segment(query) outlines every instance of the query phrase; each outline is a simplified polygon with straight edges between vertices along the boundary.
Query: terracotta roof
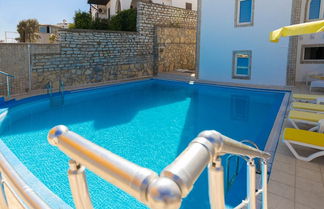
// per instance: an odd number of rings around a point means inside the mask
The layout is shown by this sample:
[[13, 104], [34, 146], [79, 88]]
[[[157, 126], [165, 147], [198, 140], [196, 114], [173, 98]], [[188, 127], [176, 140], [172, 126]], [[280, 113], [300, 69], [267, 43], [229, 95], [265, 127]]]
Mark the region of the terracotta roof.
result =
[[104, 5], [108, 5], [106, 4], [111, 0], [88, 0], [88, 4]]

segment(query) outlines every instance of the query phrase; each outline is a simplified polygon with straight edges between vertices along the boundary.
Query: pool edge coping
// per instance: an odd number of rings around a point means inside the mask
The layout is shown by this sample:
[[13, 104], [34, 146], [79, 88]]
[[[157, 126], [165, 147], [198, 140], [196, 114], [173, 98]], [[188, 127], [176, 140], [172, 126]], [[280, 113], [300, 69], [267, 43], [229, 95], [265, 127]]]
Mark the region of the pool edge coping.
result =
[[72, 207], [70, 206], [63, 200], [57, 195], [53, 192], [40, 180], [24, 165], [12, 151], [8, 148], [4, 142], [0, 138], [0, 152], [3, 154], [6, 159], [14, 169], [22, 180], [47, 204], [51, 207], [53, 208], [64, 209], [72, 209]]

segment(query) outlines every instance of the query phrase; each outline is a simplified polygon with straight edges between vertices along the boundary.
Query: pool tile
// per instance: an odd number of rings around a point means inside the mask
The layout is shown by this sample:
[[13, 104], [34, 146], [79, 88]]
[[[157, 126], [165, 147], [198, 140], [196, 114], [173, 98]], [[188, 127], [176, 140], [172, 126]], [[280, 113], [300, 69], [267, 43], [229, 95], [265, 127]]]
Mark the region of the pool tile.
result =
[[270, 177], [270, 183], [272, 179], [273, 180], [274, 180], [283, 184], [285, 184], [291, 186], [295, 186], [295, 176], [293, 175], [291, 175], [285, 172], [275, 169], [273, 169]]
[[294, 200], [294, 192], [295, 188], [286, 184], [283, 184], [277, 181], [273, 180], [269, 183], [268, 190], [268, 191], [272, 193], [280, 196], [284, 198], [286, 198], [290, 200]]
[[279, 170], [286, 173], [291, 175], [295, 175], [296, 171], [296, 169], [294, 163], [287, 163], [280, 161], [275, 161], [273, 165], [272, 169]]
[[296, 198], [296, 202], [300, 203], [306, 206], [310, 206], [309, 207], [318, 209], [323, 208], [324, 204], [324, 194], [315, 193], [309, 192], [301, 189], [297, 189], [295, 190]]
[[296, 166], [302, 168], [308, 169], [313, 171], [316, 172], [321, 172], [321, 169], [318, 163], [311, 162], [307, 162], [299, 160], [296, 160]]
[[323, 184], [318, 182], [319, 181], [314, 181], [297, 176], [296, 179], [296, 188], [298, 189], [302, 189], [309, 192], [314, 193], [324, 194], [324, 188]]
[[294, 209], [294, 201], [289, 200], [273, 193], [269, 192], [268, 195], [268, 201], [269, 199], [268, 205], [269, 209]]
[[295, 209], [317, 209], [310, 206], [307, 206], [300, 203], [296, 203], [295, 205]]
[[314, 181], [321, 183], [322, 183], [322, 177], [321, 172], [317, 172], [310, 169], [305, 168], [298, 166], [296, 168], [296, 176], [304, 178], [309, 180]]

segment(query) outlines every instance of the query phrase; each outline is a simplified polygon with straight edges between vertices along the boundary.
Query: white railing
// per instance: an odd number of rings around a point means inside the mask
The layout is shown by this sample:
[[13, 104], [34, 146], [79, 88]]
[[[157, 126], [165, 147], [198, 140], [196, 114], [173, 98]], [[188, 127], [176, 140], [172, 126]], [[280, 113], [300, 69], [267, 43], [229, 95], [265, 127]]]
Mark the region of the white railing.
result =
[[6, 76], [6, 82], [7, 92], [7, 96], [9, 99], [11, 95], [10, 80], [11, 78], [15, 78], [13, 75], [0, 71], [0, 75], [2, 75]]
[[[73, 132], [68, 130], [66, 126], [58, 126], [49, 131], [48, 139], [50, 144], [57, 147], [68, 156], [72, 159], [68, 173], [70, 185], [75, 205], [77, 209], [89, 209], [93, 208], [89, 194], [84, 171], [87, 168], [102, 178], [125, 191], [149, 207], [155, 209], [161, 209], [163, 208], [174, 209], [180, 208], [182, 200], [189, 194], [195, 182], [205, 168], [208, 166], [209, 194], [211, 209], [225, 209], [224, 192], [224, 174], [220, 156], [227, 154], [231, 154], [243, 156], [247, 159], [247, 198], [235, 208], [247, 207], [253, 209], [257, 208], [256, 196], [262, 193], [262, 208], [267, 209], [267, 159], [271, 156], [269, 154], [229, 138], [215, 131], [205, 131], [199, 134], [177, 158], [158, 175], [151, 170], [139, 166], [93, 143]], [[255, 157], [262, 159], [262, 187], [256, 191], [256, 173], [254, 161]]]
[[[6, 159], [0, 151], [0, 174], [1, 172], [0, 179], [0, 208], [2, 209], [15, 208], [19, 207], [19, 208], [42, 209], [50, 209], [46, 202], [39, 197], [38, 194], [33, 191], [28, 185], [19, 175]], [[9, 205], [8, 202], [14, 203], [13, 205]], [[12, 195], [8, 195], [9, 191]], [[13, 198], [9, 201], [8, 198]]]

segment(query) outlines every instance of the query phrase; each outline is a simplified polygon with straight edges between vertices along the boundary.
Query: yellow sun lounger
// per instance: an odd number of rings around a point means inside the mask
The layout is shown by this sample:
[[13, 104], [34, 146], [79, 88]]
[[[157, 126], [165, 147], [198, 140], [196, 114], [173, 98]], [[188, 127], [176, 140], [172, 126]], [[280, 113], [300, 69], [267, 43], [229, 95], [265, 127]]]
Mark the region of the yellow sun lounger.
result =
[[324, 113], [324, 105], [318, 104], [307, 103], [299, 102], [294, 102], [291, 104], [291, 108], [294, 109], [299, 110], [303, 110], [313, 112], [319, 112]]
[[304, 101], [316, 103], [316, 100], [319, 98], [323, 98], [324, 96], [324, 95], [317, 95], [301, 94], [294, 94], [292, 95], [293, 101]]
[[[305, 161], [310, 161], [318, 157], [323, 156], [324, 156], [324, 134], [322, 133], [308, 131], [295, 129], [291, 128], [286, 128], [284, 131], [283, 137], [283, 141], [297, 159]], [[293, 144], [298, 145], [305, 147], [312, 148], [320, 150], [320, 151], [314, 153], [308, 156], [303, 156], [299, 155], [293, 146], [292, 147]]]
[[320, 125], [320, 121], [324, 122], [324, 121], [321, 121], [322, 120], [324, 119], [324, 114], [317, 113], [307, 112], [292, 110], [291, 110], [288, 116], [288, 120], [292, 123], [293, 127], [297, 129], [299, 129], [301, 128], [297, 125], [300, 124], [304, 124], [312, 126], [309, 130], [310, 131], [315, 131], [319, 129]]

